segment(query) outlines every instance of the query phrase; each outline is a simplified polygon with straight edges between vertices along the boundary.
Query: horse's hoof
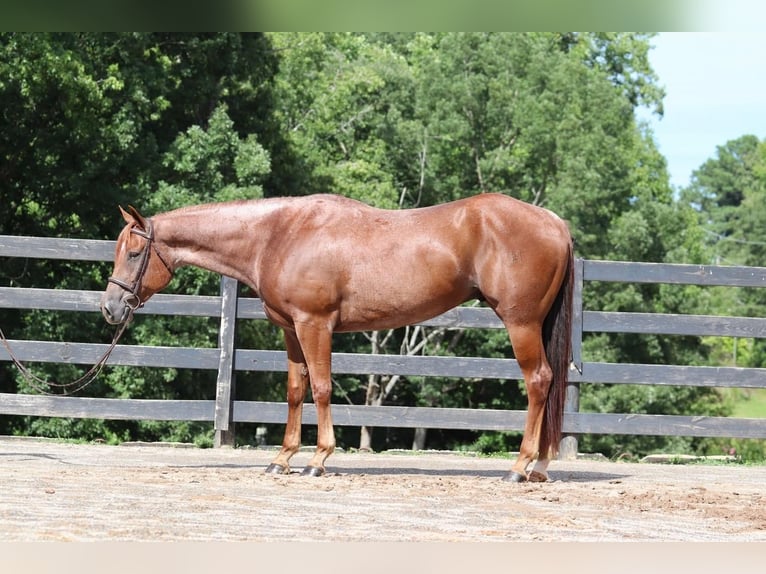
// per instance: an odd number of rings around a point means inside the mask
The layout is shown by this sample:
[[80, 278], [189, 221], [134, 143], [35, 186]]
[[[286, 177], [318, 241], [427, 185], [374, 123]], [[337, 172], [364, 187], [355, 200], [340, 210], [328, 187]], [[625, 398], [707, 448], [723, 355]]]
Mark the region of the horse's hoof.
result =
[[502, 479], [503, 481], [508, 482], [512, 482], [519, 483], [527, 481], [526, 475], [513, 471], [509, 471]]
[[279, 464], [275, 463], [271, 463], [265, 470], [266, 475], [267, 474], [280, 475], [289, 473], [289, 468], [284, 465]]
[[305, 476], [318, 477], [322, 476], [325, 472], [323, 468], [319, 467], [310, 466], [306, 466], [301, 473], [301, 476]]
[[528, 477], [528, 482], [535, 482], [539, 483], [548, 481], [548, 477], [546, 473], [532, 470]]

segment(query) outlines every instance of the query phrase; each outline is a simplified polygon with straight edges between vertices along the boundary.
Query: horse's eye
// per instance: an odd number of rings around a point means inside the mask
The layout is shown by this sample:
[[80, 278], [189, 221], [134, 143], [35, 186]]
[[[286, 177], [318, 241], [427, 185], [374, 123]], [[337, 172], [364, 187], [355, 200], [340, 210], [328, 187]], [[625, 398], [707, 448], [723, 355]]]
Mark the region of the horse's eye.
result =
[[130, 251], [128, 254], [128, 259], [133, 260], [139, 257], [140, 253], [139, 251]]

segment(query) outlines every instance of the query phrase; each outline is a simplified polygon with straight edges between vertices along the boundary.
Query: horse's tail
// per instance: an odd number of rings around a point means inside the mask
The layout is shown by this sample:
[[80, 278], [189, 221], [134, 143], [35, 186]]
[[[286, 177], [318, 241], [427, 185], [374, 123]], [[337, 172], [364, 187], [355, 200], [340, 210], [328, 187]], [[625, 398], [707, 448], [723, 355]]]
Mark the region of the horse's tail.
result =
[[546, 457], [549, 451], [552, 458], [557, 453], [561, 435], [569, 368], [571, 360], [571, 342], [574, 277], [574, 260], [573, 245], [570, 241], [567, 268], [563, 280], [556, 298], [544, 322], [543, 329], [543, 341], [547, 359], [552, 370], [552, 381], [547, 398], [540, 438], [540, 457]]

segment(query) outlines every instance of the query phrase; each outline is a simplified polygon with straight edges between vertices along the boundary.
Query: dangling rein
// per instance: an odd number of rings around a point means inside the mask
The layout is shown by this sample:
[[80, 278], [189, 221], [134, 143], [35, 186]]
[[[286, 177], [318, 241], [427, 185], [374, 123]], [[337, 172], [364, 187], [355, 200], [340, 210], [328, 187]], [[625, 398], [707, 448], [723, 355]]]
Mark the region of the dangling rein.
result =
[[[87, 372], [77, 379], [68, 383], [60, 383], [48, 381], [39, 377], [30, 371], [28, 367], [15, 356], [3, 331], [0, 328], [0, 339], [12, 361], [26, 381], [34, 389], [40, 393], [48, 395], [71, 395], [81, 390], [90, 384], [98, 377], [130, 321], [126, 320], [118, 328], [109, 347], [99, 359]], [[57, 389], [61, 392], [51, 392], [51, 389]]]

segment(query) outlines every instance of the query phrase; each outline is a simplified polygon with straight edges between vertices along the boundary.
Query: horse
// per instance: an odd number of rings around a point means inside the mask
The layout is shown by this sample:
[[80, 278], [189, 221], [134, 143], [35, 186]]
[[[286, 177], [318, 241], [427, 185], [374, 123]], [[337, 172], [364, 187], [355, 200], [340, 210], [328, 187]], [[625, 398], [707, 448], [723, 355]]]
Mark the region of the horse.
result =
[[226, 275], [246, 284], [261, 299], [267, 318], [283, 330], [287, 357], [287, 420], [282, 447], [265, 472], [275, 474], [290, 474], [289, 460], [300, 448], [302, 406], [309, 385], [317, 411], [317, 447], [302, 475], [321, 476], [336, 444], [331, 413], [331, 350], [333, 333], [388, 329], [424, 321], [475, 298], [492, 308], [504, 324], [524, 379], [529, 402], [519, 456], [503, 479], [514, 482], [548, 480], [547, 466], [559, 447], [571, 349], [573, 270], [573, 243], [567, 224], [551, 211], [501, 194], [485, 193], [434, 206], [395, 210], [379, 209], [346, 197], [330, 194], [232, 201], [190, 206], [144, 218], [134, 207], [119, 208], [126, 223], [116, 241], [114, 269], [101, 300], [101, 311], [109, 324], [122, 324], [153, 295], [168, 285], [178, 267], [191, 265]]

